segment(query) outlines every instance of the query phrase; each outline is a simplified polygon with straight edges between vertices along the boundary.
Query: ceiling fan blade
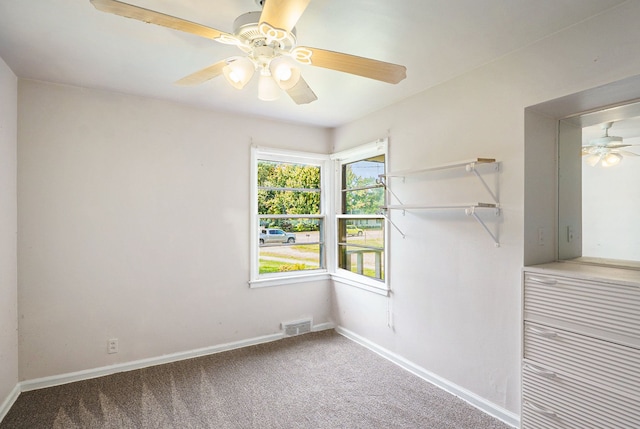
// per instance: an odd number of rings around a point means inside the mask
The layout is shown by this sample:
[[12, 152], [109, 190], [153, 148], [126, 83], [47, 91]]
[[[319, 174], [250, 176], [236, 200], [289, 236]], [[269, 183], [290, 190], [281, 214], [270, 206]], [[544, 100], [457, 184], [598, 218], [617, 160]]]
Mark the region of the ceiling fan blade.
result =
[[317, 96], [309, 86], [301, 75], [298, 81], [293, 87], [286, 90], [287, 93], [294, 102], [299, 105], [303, 104], [307, 104], [317, 100]]
[[618, 153], [625, 156], [640, 156], [640, 154], [626, 150], [619, 150]]
[[227, 60], [223, 60], [189, 75], [175, 82], [176, 85], [187, 86], [193, 85], [197, 85], [205, 82], [223, 73], [223, 68], [228, 64]]
[[604, 146], [605, 148], [612, 149], [626, 147], [631, 146], [631, 144], [625, 144], [621, 143], [619, 144], [609, 144]]
[[115, 0], [90, 0], [96, 9], [105, 12], [121, 16], [178, 30], [193, 34], [210, 39], [216, 39], [222, 37], [234, 38], [233, 35], [199, 24], [161, 13], [122, 2]]
[[267, 23], [272, 27], [276, 29], [284, 30], [287, 32], [291, 32], [311, 0], [266, 0], [261, 14], [259, 24]]
[[310, 64], [314, 66], [331, 69], [389, 83], [396, 84], [406, 78], [406, 67], [404, 66], [338, 52], [330, 51], [316, 48], [304, 47], [297, 47], [292, 52], [293, 57], [300, 62]]

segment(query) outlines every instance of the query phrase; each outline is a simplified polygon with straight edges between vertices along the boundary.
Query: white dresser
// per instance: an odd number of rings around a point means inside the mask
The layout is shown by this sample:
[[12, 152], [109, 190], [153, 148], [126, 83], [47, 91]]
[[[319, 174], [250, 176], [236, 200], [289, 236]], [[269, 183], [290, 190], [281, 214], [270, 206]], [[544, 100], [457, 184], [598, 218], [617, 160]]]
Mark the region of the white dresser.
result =
[[640, 429], [640, 271], [558, 262], [524, 268], [524, 287], [522, 389], [522, 429]]

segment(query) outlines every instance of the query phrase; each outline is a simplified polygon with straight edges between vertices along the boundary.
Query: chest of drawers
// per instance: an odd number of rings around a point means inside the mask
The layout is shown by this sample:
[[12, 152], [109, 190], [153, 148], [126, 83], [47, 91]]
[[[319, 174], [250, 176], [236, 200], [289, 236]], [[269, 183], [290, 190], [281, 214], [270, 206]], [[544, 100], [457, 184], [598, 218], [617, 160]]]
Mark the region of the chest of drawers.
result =
[[522, 429], [640, 429], [640, 271], [559, 262], [524, 268], [523, 274], [523, 300]]

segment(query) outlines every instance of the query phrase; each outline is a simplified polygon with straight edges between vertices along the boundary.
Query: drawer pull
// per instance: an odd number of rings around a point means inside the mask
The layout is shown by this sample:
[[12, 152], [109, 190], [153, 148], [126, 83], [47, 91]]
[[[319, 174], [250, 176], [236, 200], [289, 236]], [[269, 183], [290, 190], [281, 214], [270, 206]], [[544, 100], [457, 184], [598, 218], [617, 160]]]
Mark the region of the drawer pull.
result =
[[547, 285], [555, 285], [558, 283], [557, 280], [553, 279], [546, 279], [535, 277], [531, 277], [531, 276], [527, 278], [530, 282]]
[[554, 378], [556, 377], [556, 373], [552, 371], [546, 370], [541, 369], [530, 364], [525, 364], [524, 367], [534, 373], [543, 377], [550, 378]]
[[555, 412], [548, 410], [542, 408], [528, 401], [525, 401], [524, 405], [536, 412], [543, 415], [554, 418], [557, 418], [557, 414]]
[[531, 332], [537, 335], [547, 338], [554, 338], [558, 336], [557, 332], [537, 328], [530, 326], [526, 328]]

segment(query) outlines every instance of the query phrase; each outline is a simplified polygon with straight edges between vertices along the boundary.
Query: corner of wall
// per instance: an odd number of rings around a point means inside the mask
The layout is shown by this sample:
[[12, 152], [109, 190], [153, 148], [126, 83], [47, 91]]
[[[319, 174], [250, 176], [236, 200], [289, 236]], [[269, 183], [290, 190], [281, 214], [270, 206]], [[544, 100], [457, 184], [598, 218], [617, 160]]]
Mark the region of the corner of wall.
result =
[[557, 248], [556, 244], [557, 182], [557, 160], [556, 149], [558, 120], [529, 108], [525, 112], [525, 158], [524, 203], [524, 266], [549, 262], [556, 260]]
[[18, 379], [18, 342], [17, 257], [17, 92], [18, 82], [16, 76], [0, 57], [0, 91], [4, 95], [0, 100], [0, 350], [4, 351], [0, 355], [0, 422], [19, 394]]

